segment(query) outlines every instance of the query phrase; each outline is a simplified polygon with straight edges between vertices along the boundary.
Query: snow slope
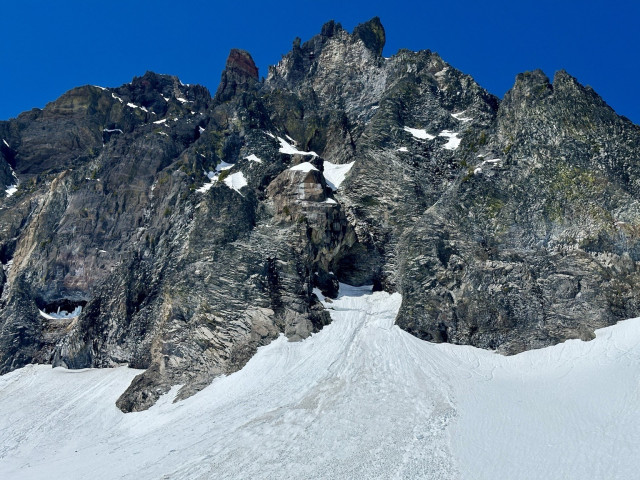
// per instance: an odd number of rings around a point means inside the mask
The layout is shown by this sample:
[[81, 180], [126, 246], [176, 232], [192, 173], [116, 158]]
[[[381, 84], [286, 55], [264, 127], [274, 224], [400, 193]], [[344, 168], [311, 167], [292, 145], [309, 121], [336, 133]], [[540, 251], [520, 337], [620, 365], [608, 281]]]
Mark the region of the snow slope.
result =
[[188, 400], [172, 403], [177, 387], [146, 412], [123, 414], [114, 406], [115, 400], [139, 371], [127, 369], [71, 371], [31, 365], [0, 378], [0, 479], [88, 478], [171, 479], [291, 478], [576, 479], [633, 479], [640, 468], [640, 382], [640, 320], [636, 319], [600, 331], [593, 342], [574, 341], [508, 358], [475, 348], [423, 342], [392, 325], [402, 297], [342, 285], [340, 299], [328, 303], [334, 322], [303, 342], [291, 343], [282, 337], [260, 350], [239, 373], [216, 379], [213, 384]]

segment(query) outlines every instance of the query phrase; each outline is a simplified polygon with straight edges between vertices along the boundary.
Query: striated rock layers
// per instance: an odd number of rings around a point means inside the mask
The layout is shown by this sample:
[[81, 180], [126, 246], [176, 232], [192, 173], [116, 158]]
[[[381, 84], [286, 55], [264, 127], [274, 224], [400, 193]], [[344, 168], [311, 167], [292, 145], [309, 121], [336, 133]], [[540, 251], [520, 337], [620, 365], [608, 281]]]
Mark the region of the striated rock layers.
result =
[[0, 333], [0, 373], [35, 361], [73, 368], [124, 365], [145, 369], [117, 402], [122, 411], [145, 410], [173, 385], [181, 385], [179, 399], [195, 393], [217, 376], [238, 370], [262, 346], [282, 334], [295, 341], [321, 329], [330, 319], [313, 290], [335, 296], [339, 281], [402, 293], [403, 303], [396, 324], [425, 340], [471, 344], [509, 354], [574, 338], [591, 339], [594, 329], [640, 314], [640, 202], [640, 128], [617, 114], [595, 93], [561, 70], [551, 82], [541, 71], [523, 73], [501, 101], [430, 51], [400, 51], [389, 59], [381, 56], [386, 33], [376, 17], [349, 33], [332, 21], [308, 42], [294, 41], [293, 48], [262, 80], [248, 52], [232, 50], [215, 97], [203, 87], [183, 84], [175, 77], [148, 73], [119, 88], [79, 87], [46, 106], [0, 123]]

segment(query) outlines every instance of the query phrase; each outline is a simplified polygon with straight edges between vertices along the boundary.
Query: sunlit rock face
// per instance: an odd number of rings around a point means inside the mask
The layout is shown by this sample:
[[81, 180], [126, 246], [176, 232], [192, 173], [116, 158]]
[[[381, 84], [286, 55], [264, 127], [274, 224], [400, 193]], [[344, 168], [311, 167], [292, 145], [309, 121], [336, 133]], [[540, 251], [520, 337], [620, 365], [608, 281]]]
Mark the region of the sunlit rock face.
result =
[[639, 314], [640, 129], [610, 109], [595, 92], [561, 70], [551, 82], [540, 70], [521, 74], [502, 102], [432, 51], [399, 51], [388, 59], [382, 56], [386, 33], [376, 18], [349, 32], [333, 21], [323, 26], [321, 33], [304, 43], [296, 38], [290, 52], [261, 79], [249, 52], [232, 49], [216, 95], [197, 85], [184, 85], [177, 78], [149, 72], [118, 88], [78, 87], [46, 106], [0, 124], [0, 373], [34, 362], [77, 368], [129, 365], [143, 370], [117, 402], [122, 411], [145, 410], [174, 385], [182, 385], [178, 397], [191, 396], [218, 376], [238, 370], [263, 346], [283, 334], [292, 341], [304, 339], [331, 321], [313, 289], [334, 297], [340, 282], [403, 294], [396, 324], [420, 338], [431, 341], [461, 343], [512, 353], [575, 338], [592, 339], [593, 330]]

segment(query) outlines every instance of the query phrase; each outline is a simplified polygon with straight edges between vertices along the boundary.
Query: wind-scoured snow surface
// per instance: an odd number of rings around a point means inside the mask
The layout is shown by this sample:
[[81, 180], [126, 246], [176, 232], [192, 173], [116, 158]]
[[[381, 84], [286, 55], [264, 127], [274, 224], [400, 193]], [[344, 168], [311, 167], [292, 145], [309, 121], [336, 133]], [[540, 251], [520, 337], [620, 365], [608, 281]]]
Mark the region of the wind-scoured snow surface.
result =
[[146, 412], [123, 414], [114, 406], [117, 398], [139, 371], [126, 369], [72, 371], [46, 366], [30, 366], [0, 377], [0, 478], [187, 479], [289, 478], [322, 479], [406, 478], [411, 479], [634, 479], [640, 469], [640, 320], [631, 320], [597, 332], [597, 338], [590, 342], [575, 341], [510, 357], [465, 346], [427, 344], [393, 325], [402, 297], [342, 285], [340, 299], [326, 302], [334, 322], [303, 342], [289, 343], [283, 336], [260, 350], [241, 371], [215, 380], [213, 384], [189, 399], [172, 404], [178, 386]]

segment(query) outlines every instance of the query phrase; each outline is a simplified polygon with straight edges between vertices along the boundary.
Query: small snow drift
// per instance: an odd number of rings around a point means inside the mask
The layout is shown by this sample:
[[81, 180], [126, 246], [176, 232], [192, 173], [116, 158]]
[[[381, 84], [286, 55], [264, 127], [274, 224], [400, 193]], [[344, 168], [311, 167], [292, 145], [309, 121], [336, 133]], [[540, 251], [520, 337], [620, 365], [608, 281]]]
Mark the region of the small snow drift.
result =
[[244, 158], [250, 161], [258, 163], [262, 163], [262, 160], [254, 154], [252, 154]]
[[[15, 194], [17, 191], [20, 183], [16, 174], [13, 168], [10, 165], [8, 166], [15, 183], [8, 185], [5, 186], [5, 190], [6, 198], [8, 198]], [[6, 140], [3, 140], [4, 144], [9, 148], [10, 148]]]
[[204, 193], [208, 191], [215, 183], [213, 180], [208, 183], [206, 183], [201, 187], [195, 190], [198, 193]]
[[280, 137], [276, 137], [280, 143], [280, 147], [279, 152], [292, 155], [304, 155], [317, 156], [316, 152], [306, 152], [298, 150], [297, 148], [289, 143], [285, 140]]
[[323, 173], [326, 181], [330, 188], [334, 191], [338, 189], [345, 179], [347, 175], [353, 166], [356, 161], [345, 164], [334, 164], [325, 160], [323, 166], [324, 164], [324, 171]]
[[456, 150], [460, 144], [461, 140], [458, 135], [460, 134], [452, 131], [444, 130], [438, 134], [438, 136], [448, 138], [448, 142], [443, 145], [443, 148], [450, 150]]
[[36, 298], [35, 303], [38, 308], [40, 316], [48, 320], [59, 320], [72, 319], [78, 317], [82, 313], [83, 308], [86, 304], [86, 300], [75, 300], [63, 298], [47, 302], [41, 298]]
[[39, 309], [40, 315], [45, 318], [51, 320], [68, 319], [72, 319], [77, 317], [81, 314], [82, 310], [82, 306], [77, 306], [73, 311], [69, 312], [65, 310], [61, 310], [59, 306], [56, 312], [49, 312], [49, 313]]
[[247, 182], [242, 172], [238, 172], [231, 174], [224, 179], [224, 183], [235, 191], [239, 192], [243, 187], [247, 186]]
[[18, 189], [18, 185], [17, 184], [13, 184], [6, 187], [5, 191], [7, 199], [9, 197], [10, 197], [16, 193]]
[[209, 178], [210, 182], [205, 184], [201, 187], [195, 190], [200, 193], [205, 193], [218, 181], [219, 175], [222, 171], [232, 168], [235, 164], [231, 164], [221, 161], [216, 167], [215, 171], [204, 172], [207, 177]]
[[451, 114], [452, 117], [462, 122], [468, 122], [473, 120], [473, 118], [469, 117], [464, 117], [465, 111], [464, 111], [453, 114]]
[[404, 130], [409, 133], [413, 136], [418, 139], [422, 139], [431, 140], [435, 138], [435, 136], [428, 133], [423, 129], [419, 129], [411, 128], [406, 126], [405, 125]]
[[146, 113], [148, 113], [148, 111], [145, 107], [136, 105], [136, 104], [131, 103], [127, 103], [127, 106], [134, 109], [140, 109]]

